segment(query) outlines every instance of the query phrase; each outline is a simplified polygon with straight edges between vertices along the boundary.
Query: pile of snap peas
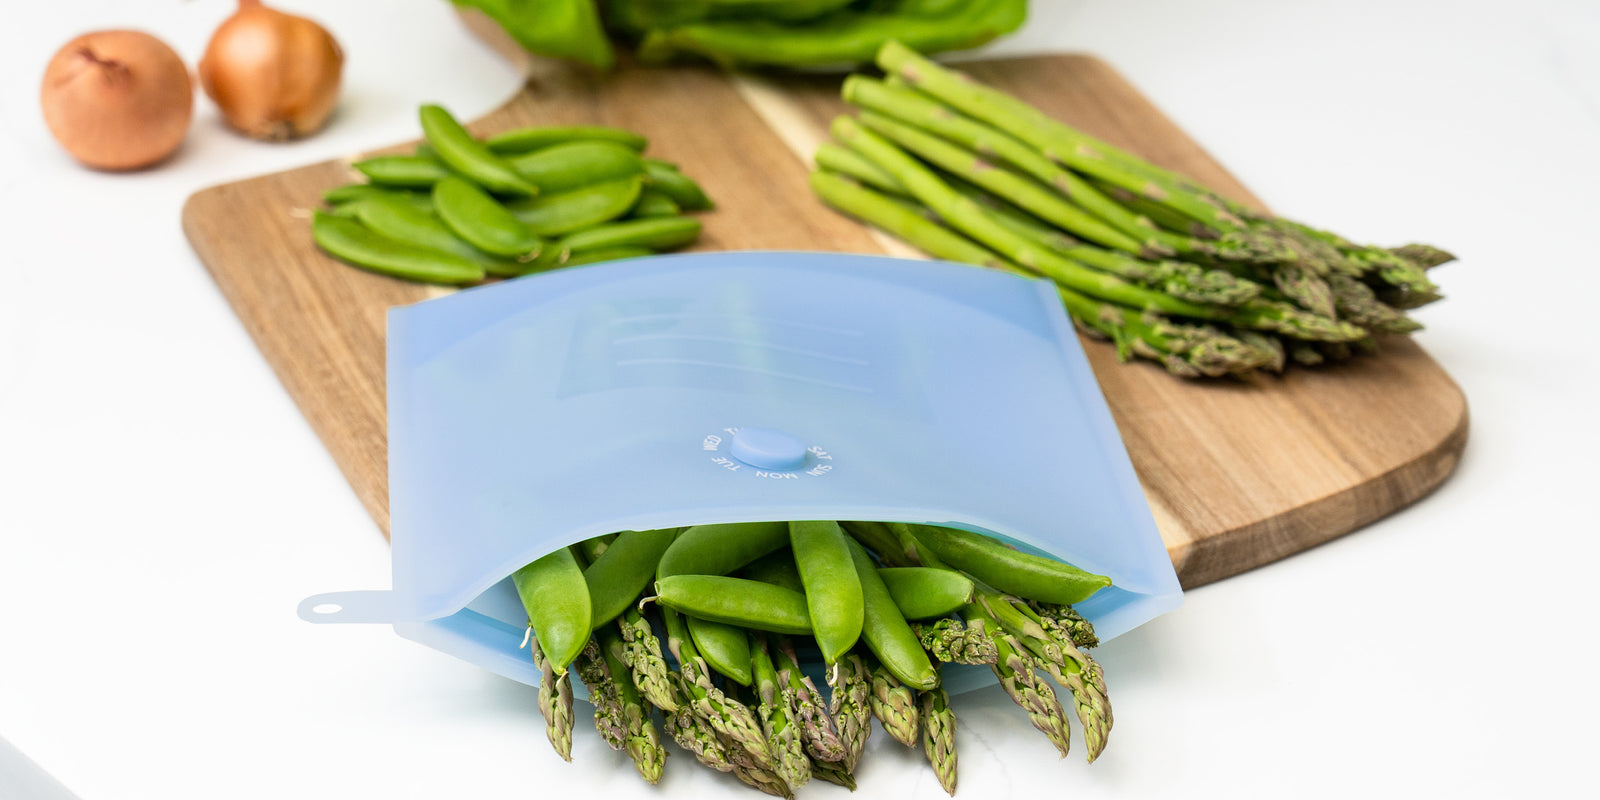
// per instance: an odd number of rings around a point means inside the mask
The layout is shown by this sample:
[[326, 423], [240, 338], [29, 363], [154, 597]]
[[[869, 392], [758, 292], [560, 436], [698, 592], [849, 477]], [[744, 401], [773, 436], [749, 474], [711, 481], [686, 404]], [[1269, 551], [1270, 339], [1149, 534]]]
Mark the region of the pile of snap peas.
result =
[[[1050, 558], [1020, 552], [989, 537], [957, 529], [907, 523], [799, 521], [721, 524], [605, 535], [555, 550], [511, 576], [529, 617], [528, 647], [543, 677], [537, 691], [549, 738], [561, 758], [570, 760], [574, 716], [571, 674], [577, 672], [595, 708], [595, 726], [612, 749], [626, 750], [642, 777], [653, 784], [660, 780], [666, 756], [660, 730], [701, 763], [771, 795], [787, 797], [813, 777], [854, 789], [853, 774], [876, 718], [889, 735], [911, 748], [921, 744], [942, 786], [953, 795], [956, 787], [955, 718], [940, 680], [943, 663], [988, 664], [1006, 692], [1064, 756], [1069, 745], [1068, 715], [1044, 674], [1068, 692], [1092, 762], [1103, 749], [1113, 721], [1101, 668], [1085, 651], [1099, 643], [1090, 624], [1072, 609], [1111, 580]], [[830, 691], [826, 698], [801, 666], [819, 659]]]
[[565, 266], [636, 257], [688, 246], [700, 236], [701, 222], [685, 213], [714, 207], [700, 186], [669, 162], [642, 156], [647, 139], [630, 131], [598, 125], [517, 129], [479, 141], [441, 107], [425, 104], [419, 112], [425, 140], [413, 154], [369, 157], [351, 165], [368, 180], [334, 188], [323, 196], [328, 208], [312, 212], [312, 236], [322, 250], [357, 267], [408, 280], [445, 285], [467, 285]]

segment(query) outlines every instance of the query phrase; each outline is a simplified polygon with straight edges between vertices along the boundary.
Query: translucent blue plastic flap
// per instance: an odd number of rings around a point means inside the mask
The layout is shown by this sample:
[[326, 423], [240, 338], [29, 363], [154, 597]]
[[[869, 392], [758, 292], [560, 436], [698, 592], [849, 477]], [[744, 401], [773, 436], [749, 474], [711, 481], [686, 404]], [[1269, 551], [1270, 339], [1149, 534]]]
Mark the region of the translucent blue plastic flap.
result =
[[743, 520], [852, 519], [930, 522], [994, 533], [1112, 577], [1116, 585], [1080, 607], [1108, 638], [1176, 605], [1178, 584], [1105, 404], [1051, 285], [964, 265], [821, 253], [718, 253], [658, 257], [564, 270], [480, 288], [390, 311], [388, 342], [390, 485], [396, 622], [418, 622], [455, 614], [522, 565], [557, 547], [601, 533]]

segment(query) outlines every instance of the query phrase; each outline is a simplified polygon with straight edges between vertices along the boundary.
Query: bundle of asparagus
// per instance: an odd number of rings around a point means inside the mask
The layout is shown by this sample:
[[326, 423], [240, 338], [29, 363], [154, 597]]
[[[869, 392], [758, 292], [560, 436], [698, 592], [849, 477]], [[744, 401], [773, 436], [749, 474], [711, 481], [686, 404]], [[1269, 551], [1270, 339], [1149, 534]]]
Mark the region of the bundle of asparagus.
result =
[[[875, 718], [890, 736], [909, 747], [922, 747], [941, 785], [953, 796], [956, 785], [955, 717], [941, 679], [942, 664], [984, 664], [1064, 757], [1069, 748], [1069, 714], [1079, 720], [1090, 762], [1100, 755], [1113, 722], [1102, 671], [1085, 650], [1098, 644], [1091, 625], [1064, 603], [1079, 602], [1111, 581], [1063, 563], [1018, 552], [985, 536], [946, 528], [884, 522], [730, 523], [600, 536], [547, 555], [512, 576], [531, 618], [526, 644], [542, 674], [538, 698], [549, 741], [569, 761], [575, 717], [571, 673], [587, 687], [597, 730], [613, 749], [626, 750], [642, 777], [653, 784], [661, 777], [667, 754], [654, 717], [659, 710], [667, 736], [701, 763], [771, 795], [786, 797], [813, 778], [851, 788]], [[828, 693], [802, 669], [802, 659], [822, 662]], [[1071, 696], [1066, 708], [1043, 676], [1048, 675]]]
[[1391, 249], [1357, 244], [1329, 232], [1256, 211], [1055, 120], [1026, 103], [890, 42], [876, 56], [887, 77], [850, 76], [842, 93], [860, 114], [833, 120], [833, 142], [818, 147], [811, 186], [828, 205], [902, 238], [935, 257], [1051, 278], [1058, 286], [1066, 310], [1083, 329], [1113, 339], [1123, 360], [1135, 356], [1158, 361], [1174, 374], [1190, 377], [1281, 371], [1289, 360], [1308, 365], [1373, 349], [1377, 334], [1404, 334], [1422, 327], [1404, 312], [1441, 298], [1425, 270], [1454, 259], [1448, 252], [1420, 243]]

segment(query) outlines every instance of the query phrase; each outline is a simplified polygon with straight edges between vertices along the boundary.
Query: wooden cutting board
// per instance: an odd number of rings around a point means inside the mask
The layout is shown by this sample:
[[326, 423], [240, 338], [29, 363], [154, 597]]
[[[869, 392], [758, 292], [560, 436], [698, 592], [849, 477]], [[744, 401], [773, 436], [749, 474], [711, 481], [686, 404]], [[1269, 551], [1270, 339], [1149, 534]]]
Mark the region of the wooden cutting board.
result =
[[[1147, 363], [1120, 365], [1109, 343], [1083, 341], [1184, 587], [1192, 588], [1276, 560], [1363, 526], [1419, 499], [1450, 475], [1465, 445], [1468, 414], [1463, 394], [1442, 369], [1408, 338], [1385, 340], [1381, 356], [1247, 380], [1185, 381]], [[319, 253], [310, 240], [306, 213], [330, 187], [355, 180], [346, 162], [330, 161], [203, 190], [190, 198], [183, 212], [184, 231], [227, 298], [385, 535], [388, 529], [384, 379], [384, 312], [391, 306], [423, 300], [446, 292], [351, 269]], [[843, 107], [837, 96], [838, 77], [752, 79], [694, 67], [622, 70], [605, 78], [557, 64], [523, 62], [531, 76], [521, 93], [470, 127], [481, 135], [520, 126], [595, 123], [625, 127], [649, 136], [649, 154], [677, 162], [719, 202], [696, 249], [784, 249], [909, 254], [909, 250], [821, 206], [807, 188], [808, 154]], [[1105, 63], [1080, 54], [972, 62], [963, 68], [1068, 122], [1252, 205], [1261, 203]]]

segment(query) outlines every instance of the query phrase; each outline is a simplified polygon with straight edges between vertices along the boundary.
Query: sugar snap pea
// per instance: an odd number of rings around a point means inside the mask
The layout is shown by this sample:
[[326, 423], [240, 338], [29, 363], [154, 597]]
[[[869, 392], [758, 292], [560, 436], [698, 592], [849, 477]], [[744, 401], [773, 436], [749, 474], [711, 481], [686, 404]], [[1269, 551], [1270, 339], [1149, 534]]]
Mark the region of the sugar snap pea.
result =
[[714, 204], [699, 185], [692, 179], [682, 173], [674, 164], [658, 159], [644, 158], [645, 173], [650, 182], [651, 187], [667, 195], [685, 211], [699, 211], [714, 209]]
[[323, 202], [331, 206], [338, 206], [372, 196], [381, 196], [401, 201], [428, 213], [432, 213], [432, 201], [429, 193], [400, 189], [387, 188], [365, 183], [352, 183], [330, 189], [322, 195]]
[[517, 570], [512, 579], [541, 648], [552, 664], [557, 675], [562, 675], [590, 640], [591, 605], [583, 572], [575, 555], [569, 547], [562, 547]]
[[952, 528], [910, 524], [903, 526], [922, 544], [951, 566], [1003, 592], [1041, 602], [1069, 605], [1083, 601], [1100, 589], [1112, 584], [1109, 577], [1088, 572], [1060, 561], [1015, 550], [988, 537]]
[[751, 629], [790, 634], [810, 634], [812, 629], [804, 595], [774, 585], [738, 578], [700, 574], [681, 574], [657, 579], [656, 592], [660, 604], [685, 615]]
[[433, 199], [436, 211], [450, 229], [477, 248], [496, 255], [515, 256], [531, 259], [544, 246], [540, 237], [491, 196], [475, 185], [459, 177], [452, 176], [439, 181], [433, 188]]
[[622, 180], [598, 183], [564, 192], [515, 201], [506, 206], [514, 215], [540, 236], [557, 236], [590, 227], [623, 216], [637, 200], [644, 183], [638, 176]]
[[792, 552], [803, 582], [805, 597], [815, 636], [825, 662], [831, 665], [852, 648], [860, 637], [863, 623], [863, 602], [862, 587], [850, 552], [848, 539], [835, 521], [792, 521], [789, 525]]
[[383, 155], [369, 158], [354, 162], [351, 166], [363, 174], [375, 185], [399, 188], [429, 188], [442, 179], [454, 174], [449, 167], [437, 159], [411, 155]]
[[486, 142], [488, 149], [498, 154], [517, 154], [535, 151], [568, 142], [585, 141], [601, 141], [615, 143], [629, 148], [637, 152], [645, 149], [648, 140], [644, 136], [627, 130], [604, 126], [553, 126], [516, 129], [492, 136]]
[[609, 623], [635, 602], [640, 594], [649, 584], [661, 555], [677, 536], [678, 528], [622, 532], [604, 546], [590, 562], [584, 573], [591, 602], [591, 624], [596, 627]]
[[659, 251], [674, 249], [688, 245], [697, 239], [702, 229], [700, 221], [692, 217], [676, 216], [619, 221], [597, 225], [568, 235], [559, 241], [558, 246], [564, 250], [574, 252], [606, 248], [633, 246], [644, 247]]
[[745, 686], [752, 685], [752, 664], [747, 632], [742, 627], [686, 615], [685, 623], [696, 647], [709, 666], [731, 680]]
[[920, 567], [879, 568], [878, 574], [882, 578], [901, 613], [908, 620], [928, 619], [947, 615], [974, 599], [974, 585], [972, 580], [951, 569]]
[[739, 571], [739, 576], [749, 579], [769, 583], [803, 593], [804, 587], [791, 550], [781, 549], [754, 560]]
[[537, 194], [538, 188], [480, 143], [444, 109], [436, 105], [423, 105], [418, 114], [428, 143], [445, 164], [493, 192], [516, 196], [531, 196]]
[[373, 231], [400, 242], [456, 255], [480, 265], [487, 274], [502, 277], [524, 274], [530, 270], [530, 265], [513, 260], [493, 256], [479, 250], [453, 232], [443, 221], [405, 201], [382, 195], [374, 195], [346, 205], [352, 208], [356, 218]]
[[638, 200], [627, 216], [634, 219], [658, 217], [671, 217], [679, 215], [682, 211], [678, 204], [665, 194], [651, 188], [647, 188], [642, 191]]
[[641, 257], [652, 255], [656, 252], [646, 247], [626, 246], [588, 250], [569, 254], [559, 262], [562, 266], [572, 266]]
[[859, 543], [851, 540], [848, 544], [861, 585], [864, 603], [864, 618], [862, 636], [870, 650], [899, 681], [918, 690], [928, 690], [938, 685], [939, 678], [918, 638], [902, 615], [871, 557]]
[[507, 162], [519, 173], [534, 183], [542, 194], [560, 193], [595, 183], [625, 179], [644, 174], [644, 165], [637, 152], [619, 144], [601, 141], [581, 141], [560, 144], [538, 151], [508, 158]]
[[762, 556], [787, 546], [789, 542], [788, 523], [780, 521], [734, 523], [693, 526], [682, 532], [663, 554], [657, 568], [657, 579], [684, 574], [721, 576], [729, 574]]
[[485, 275], [482, 267], [458, 256], [408, 245], [379, 235], [352, 219], [335, 216], [323, 211], [313, 211], [312, 238], [320, 248], [340, 259], [375, 272], [409, 280], [449, 285], [469, 284], [482, 281]]

